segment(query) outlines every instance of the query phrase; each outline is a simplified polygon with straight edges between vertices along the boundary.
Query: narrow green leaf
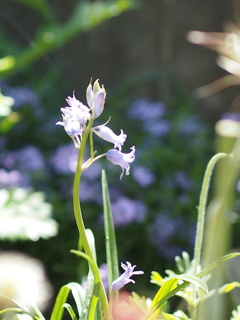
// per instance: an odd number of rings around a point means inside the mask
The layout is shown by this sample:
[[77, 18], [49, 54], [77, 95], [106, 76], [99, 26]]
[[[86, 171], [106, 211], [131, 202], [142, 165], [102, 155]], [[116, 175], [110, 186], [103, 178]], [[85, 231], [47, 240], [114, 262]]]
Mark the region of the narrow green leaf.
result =
[[208, 292], [208, 288], [205, 282], [200, 279], [197, 277], [192, 275], [182, 274], [181, 275], [171, 276], [170, 278], [181, 280], [191, 283], [197, 287], [198, 288], [202, 290], [206, 293]]
[[228, 283], [221, 287], [218, 291], [220, 293], [227, 293], [235, 289], [236, 288], [240, 287], [240, 283], [236, 281], [233, 282], [229, 283]]
[[219, 260], [212, 263], [206, 267], [200, 272], [195, 276], [200, 277], [201, 277], [207, 274], [211, 271], [217, 267], [222, 263], [226, 261], [234, 258], [240, 255], [240, 253], [238, 252], [234, 253], [228, 254], [224, 256], [220, 259]]
[[102, 186], [104, 213], [104, 224], [105, 234], [106, 250], [108, 270], [108, 274], [109, 292], [111, 291], [111, 285], [114, 280], [119, 276], [118, 259], [115, 232], [112, 214], [109, 193], [107, 179], [106, 174], [104, 170], [102, 170]]
[[80, 314], [81, 314], [83, 307], [82, 309], [82, 304], [84, 300], [85, 292], [81, 285], [73, 282], [63, 286], [60, 290], [57, 296], [53, 310], [51, 315], [50, 320], [61, 320], [64, 312], [64, 310], [62, 307], [66, 302], [68, 298], [70, 292], [72, 292], [75, 301], [77, 306], [78, 312]]
[[85, 310], [89, 311], [85, 314], [87, 314], [87, 319], [90, 320], [94, 320], [94, 317], [95, 311], [99, 297], [99, 293], [100, 285], [101, 280], [98, 268], [95, 262], [89, 256], [84, 253], [80, 251], [75, 250], [71, 250], [71, 252], [87, 260], [91, 268], [94, 278], [94, 282], [91, 299], [90, 303], [86, 306], [87, 305], [82, 306], [84, 307], [83, 312], [83, 314]]
[[78, 319], [74, 311], [73, 310], [72, 306], [70, 304], [66, 303], [64, 304], [63, 304], [62, 308], [66, 309], [68, 312], [72, 320], [78, 320]]
[[4, 313], [11, 312], [22, 314], [25, 314], [30, 316], [34, 319], [39, 320], [45, 320], [44, 316], [42, 314], [36, 305], [32, 303], [27, 305], [20, 301], [14, 299], [10, 299], [10, 298], [2, 294], [0, 294], [0, 298], [2, 297], [5, 299], [15, 303], [18, 307], [7, 308], [2, 310], [0, 310], [0, 315]]
[[154, 298], [150, 307], [150, 312], [152, 308], [152, 313], [150, 317], [149, 316], [149, 320], [155, 320], [157, 319], [159, 314], [161, 311], [163, 304], [159, 305], [158, 303], [171, 291], [176, 288], [178, 281], [178, 279], [169, 279], [164, 283], [158, 291]]
[[150, 307], [150, 309], [144, 317], [144, 319], [143, 320], [149, 319], [147, 320], [157, 320], [160, 313], [162, 309], [164, 303], [178, 292], [178, 291], [182, 290], [189, 285], [189, 282], [184, 281], [181, 285], [177, 285], [179, 279], [168, 279], [162, 286], [158, 291], [154, 298]]
[[152, 271], [151, 276], [151, 278], [150, 282], [158, 285], [161, 286], [163, 285], [164, 281], [163, 277], [157, 272], [156, 271]]

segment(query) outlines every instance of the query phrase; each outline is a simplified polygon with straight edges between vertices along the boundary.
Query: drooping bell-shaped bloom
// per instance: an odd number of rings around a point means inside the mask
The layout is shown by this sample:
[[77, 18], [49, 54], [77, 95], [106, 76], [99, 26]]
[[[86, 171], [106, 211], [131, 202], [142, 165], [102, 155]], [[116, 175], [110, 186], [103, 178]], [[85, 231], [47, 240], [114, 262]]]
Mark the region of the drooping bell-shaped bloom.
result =
[[115, 134], [110, 128], [105, 125], [102, 125], [94, 128], [93, 127], [93, 132], [99, 136], [101, 138], [109, 142], [114, 144], [114, 148], [118, 148], [120, 152], [121, 150], [121, 149], [127, 137], [126, 133], [125, 135], [124, 133], [122, 129], [121, 128], [121, 133], [118, 135]]
[[136, 282], [132, 279], [129, 278], [134, 275], [140, 275], [145, 273], [142, 271], [134, 271], [136, 265], [134, 265], [132, 266], [130, 262], [126, 262], [126, 264], [121, 263], [121, 267], [125, 270], [123, 274], [112, 283], [112, 289], [115, 290], [119, 290], [125, 285], [130, 282], [134, 283]]
[[115, 149], [112, 149], [108, 150], [107, 155], [107, 159], [113, 163], [113, 164], [118, 165], [122, 168], [122, 173], [120, 177], [121, 180], [124, 173], [124, 170], [126, 170], [126, 175], [129, 175], [130, 167], [130, 162], [131, 164], [134, 160], [135, 158], [135, 148], [134, 146], [130, 149], [133, 150], [129, 153], [123, 153]]
[[87, 102], [89, 106], [92, 111], [92, 118], [95, 119], [100, 116], [103, 111], [104, 107], [105, 100], [106, 96], [106, 92], [103, 85], [102, 84], [102, 88], [99, 84], [97, 79], [93, 85], [90, 83], [87, 88], [86, 94]]

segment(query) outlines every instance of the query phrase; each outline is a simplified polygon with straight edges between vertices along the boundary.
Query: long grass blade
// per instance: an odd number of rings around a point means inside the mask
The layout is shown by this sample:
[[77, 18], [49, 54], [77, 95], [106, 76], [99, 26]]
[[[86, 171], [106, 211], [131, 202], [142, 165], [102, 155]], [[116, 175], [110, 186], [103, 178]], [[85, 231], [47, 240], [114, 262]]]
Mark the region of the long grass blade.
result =
[[104, 170], [102, 170], [102, 188], [103, 196], [104, 218], [105, 237], [106, 245], [107, 262], [108, 268], [108, 273], [109, 293], [111, 290], [111, 285], [114, 280], [119, 276], [118, 258], [114, 224], [113, 220], [111, 207], [110, 200], [108, 185], [106, 174]]

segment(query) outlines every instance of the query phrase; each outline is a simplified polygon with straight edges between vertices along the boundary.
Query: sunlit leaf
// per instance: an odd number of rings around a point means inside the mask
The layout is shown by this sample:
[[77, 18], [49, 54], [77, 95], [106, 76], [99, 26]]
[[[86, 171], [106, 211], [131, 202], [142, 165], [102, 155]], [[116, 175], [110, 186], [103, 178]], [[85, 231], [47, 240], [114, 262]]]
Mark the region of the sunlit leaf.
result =
[[164, 283], [163, 277], [157, 272], [156, 271], [152, 271], [151, 275], [151, 279], [150, 282], [156, 284], [160, 286]]
[[209, 273], [217, 267], [222, 263], [226, 261], [234, 258], [240, 255], [239, 251], [234, 253], [228, 254], [224, 256], [220, 259], [219, 260], [212, 263], [208, 266], [203, 269], [203, 270], [196, 275], [199, 277], [201, 277]]
[[238, 287], [240, 287], [240, 283], [236, 281], [226, 284], [219, 289], [218, 292], [221, 293], [227, 293], [233, 290]]

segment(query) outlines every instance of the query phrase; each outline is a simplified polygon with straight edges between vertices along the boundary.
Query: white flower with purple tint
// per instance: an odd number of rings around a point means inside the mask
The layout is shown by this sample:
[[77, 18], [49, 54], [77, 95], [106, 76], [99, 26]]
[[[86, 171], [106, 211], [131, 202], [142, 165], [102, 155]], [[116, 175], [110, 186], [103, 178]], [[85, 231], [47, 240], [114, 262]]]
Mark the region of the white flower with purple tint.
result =
[[126, 175], [129, 175], [130, 167], [130, 165], [129, 164], [133, 162], [135, 158], [135, 148], [134, 146], [130, 149], [133, 150], [129, 153], [121, 153], [121, 152], [114, 149], [112, 149], [108, 150], [107, 155], [107, 159], [113, 163], [113, 164], [118, 165], [122, 168], [122, 173], [120, 177], [121, 180], [124, 173], [124, 170], [126, 170]]
[[73, 92], [73, 97], [68, 97], [66, 100], [70, 107], [61, 108], [61, 110], [66, 117], [72, 117], [76, 119], [80, 124], [84, 126], [86, 123], [91, 117], [89, 108], [75, 98], [74, 94]]
[[119, 290], [128, 283], [133, 282], [131, 283], [135, 283], [136, 282], [132, 279], [130, 279], [131, 276], [136, 275], [141, 275], [145, 273], [142, 271], [134, 271], [136, 265], [132, 266], [130, 262], [126, 262], [126, 264], [121, 263], [121, 267], [125, 270], [123, 274], [112, 283], [112, 289], [115, 290]]
[[57, 125], [62, 125], [67, 133], [73, 140], [76, 148], [79, 148], [81, 143], [81, 139], [86, 126], [87, 121], [91, 118], [90, 109], [75, 98], [74, 93], [73, 92], [73, 97], [68, 97], [66, 100], [69, 105], [68, 107], [62, 108], [61, 108], [63, 119], [62, 123], [61, 121], [57, 122]]
[[87, 102], [89, 106], [92, 111], [92, 118], [94, 119], [100, 116], [103, 110], [106, 96], [106, 92], [103, 86], [103, 84], [101, 88], [98, 82], [98, 80], [96, 80], [93, 86], [92, 86], [91, 82], [87, 88], [86, 94]]
[[109, 142], [114, 144], [114, 148], [118, 148], [119, 150], [120, 151], [126, 139], [127, 135], [125, 134], [124, 133], [122, 129], [121, 128], [121, 133], [118, 135], [115, 134], [110, 128], [105, 125], [100, 125], [100, 126], [93, 128], [93, 132], [101, 138]]

